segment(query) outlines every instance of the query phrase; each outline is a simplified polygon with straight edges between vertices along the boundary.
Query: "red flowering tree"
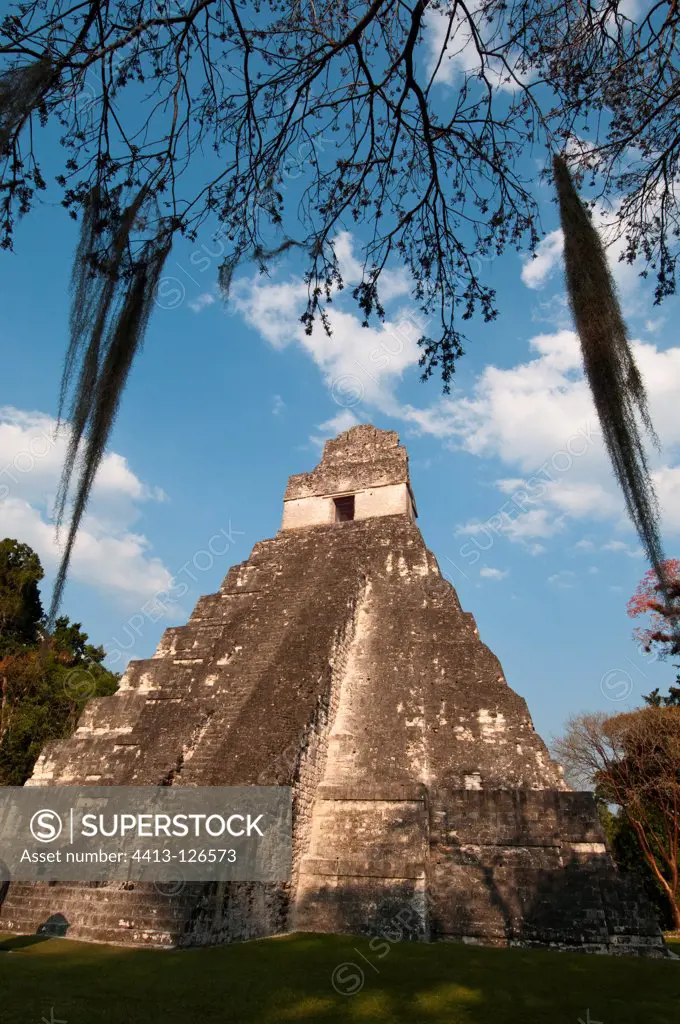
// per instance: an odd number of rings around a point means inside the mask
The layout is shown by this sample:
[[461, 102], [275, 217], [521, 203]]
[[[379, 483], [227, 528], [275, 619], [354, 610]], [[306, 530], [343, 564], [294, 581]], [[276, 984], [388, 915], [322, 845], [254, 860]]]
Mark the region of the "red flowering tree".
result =
[[677, 647], [680, 629], [680, 559], [669, 559], [663, 563], [669, 582], [670, 603], [664, 602], [661, 588], [657, 575], [653, 569], [648, 570], [638, 585], [627, 606], [628, 615], [633, 618], [649, 614], [647, 627], [636, 629], [634, 635], [649, 650], [658, 646], [660, 658], [680, 653]]
[[[680, 656], [680, 559], [669, 559], [663, 563], [668, 583], [668, 600], [664, 601], [662, 590], [656, 574], [653, 569], [648, 570], [638, 585], [627, 606], [628, 615], [633, 618], [648, 616], [647, 624], [634, 630], [634, 636], [642, 645], [646, 651], [654, 650], [661, 659]], [[668, 696], [660, 696], [657, 688], [644, 698], [647, 704], [653, 706], [680, 705], [680, 686], [670, 686]], [[676, 677], [676, 682], [680, 684], [680, 673]]]

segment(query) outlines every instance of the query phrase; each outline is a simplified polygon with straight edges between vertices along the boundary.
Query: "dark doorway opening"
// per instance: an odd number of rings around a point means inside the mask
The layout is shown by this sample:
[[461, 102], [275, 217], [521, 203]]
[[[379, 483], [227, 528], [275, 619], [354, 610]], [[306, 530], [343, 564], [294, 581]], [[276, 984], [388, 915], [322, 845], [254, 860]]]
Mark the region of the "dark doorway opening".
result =
[[354, 495], [339, 497], [334, 499], [335, 511], [335, 521], [348, 521], [354, 519], [355, 511], [355, 502]]

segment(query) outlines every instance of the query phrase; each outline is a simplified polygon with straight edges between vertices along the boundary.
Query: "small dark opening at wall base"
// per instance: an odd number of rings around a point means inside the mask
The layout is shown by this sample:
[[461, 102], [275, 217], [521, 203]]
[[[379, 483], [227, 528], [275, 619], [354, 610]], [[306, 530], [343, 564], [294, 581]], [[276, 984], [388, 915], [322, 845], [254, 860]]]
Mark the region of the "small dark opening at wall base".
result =
[[353, 520], [355, 513], [355, 503], [354, 494], [333, 499], [335, 507], [335, 522]]

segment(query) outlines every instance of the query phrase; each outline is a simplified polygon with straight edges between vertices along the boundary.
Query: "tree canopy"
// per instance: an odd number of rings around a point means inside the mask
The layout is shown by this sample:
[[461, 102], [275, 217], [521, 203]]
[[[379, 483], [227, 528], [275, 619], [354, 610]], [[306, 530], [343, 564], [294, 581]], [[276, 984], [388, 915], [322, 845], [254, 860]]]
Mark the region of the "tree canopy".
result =
[[[82, 226], [73, 268], [71, 336], [62, 379], [60, 412], [71, 420], [70, 445], [56, 511], [63, 518], [74, 472], [77, 478], [69, 535], [52, 606], [57, 606], [75, 536], [133, 361], [141, 345], [162, 270], [174, 240], [217, 228], [227, 247], [218, 278], [226, 295], [237, 268], [250, 261], [262, 269], [286, 251], [298, 254], [309, 292], [301, 318], [311, 333], [317, 320], [330, 332], [328, 305], [343, 282], [334, 241], [342, 227], [361, 231], [362, 277], [352, 292], [365, 321], [384, 315], [380, 278], [391, 259], [408, 269], [414, 302], [436, 326], [420, 339], [423, 377], [439, 372], [446, 390], [465, 343], [464, 324], [477, 314], [489, 321], [497, 315], [494, 290], [484, 279], [479, 258], [512, 247], [533, 249], [540, 237], [534, 160], [549, 168], [551, 154], [562, 152], [578, 175], [587, 174], [596, 199], [611, 208], [614, 235], [625, 238], [627, 260], [641, 256], [647, 271], [655, 273], [657, 301], [674, 290], [678, 250], [677, 167], [678, 155], [678, 7], [670, 0], [655, 3], [634, 22], [623, 0], [415, 0], [346, 0], [340, 3], [290, 0], [22, 0], [1, 25], [0, 130], [2, 245], [11, 247], [15, 223], [55, 181], [65, 208]], [[45, 164], [43, 128], [58, 125], [63, 156], [59, 167]], [[294, 190], [283, 187], [300, 165], [305, 170]], [[452, 88], [437, 87], [444, 74]]]
[[[628, 615], [632, 618], [648, 616], [647, 626], [636, 628], [634, 635], [647, 651], [653, 650], [663, 659], [680, 656], [680, 559], [666, 559], [663, 564], [665, 586], [661, 583], [657, 572], [652, 567], [647, 571], [627, 604]], [[660, 697], [657, 689], [644, 699], [652, 706], [669, 706], [680, 702], [680, 689], [670, 686], [669, 697]], [[680, 685], [680, 671], [676, 676], [676, 682]], [[675, 667], [680, 669], [680, 664], [674, 663]]]
[[75, 727], [86, 702], [93, 697], [110, 695], [117, 689], [118, 676], [103, 667], [104, 649], [88, 643], [88, 635], [82, 631], [80, 623], [72, 623], [67, 616], [60, 616], [48, 633], [37, 584], [42, 579], [43, 571], [37, 554], [28, 546], [6, 538], [0, 544], [0, 785], [22, 785], [30, 775], [38, 757], [47, 742], [68, 735]]
[[40, 624], [43, 618], [43, 612], [38, 585], [44, 574], [38, 555], [27, 545], [7, 538], [0, 542], [0, 657], [10, 654], [26, 645], [35, 645], [38, 639]]
[[635, 834], [645, 862], [668, 901], [675, 929], [680, 929], [680, 706], [649, 706], [630, 712], [613, 715], [598, 713], [576, 715], [568, 721], [564, 736], [554, 744], [555, 753], [575, 782], [593, 786], [604, 801], [620, 808]]

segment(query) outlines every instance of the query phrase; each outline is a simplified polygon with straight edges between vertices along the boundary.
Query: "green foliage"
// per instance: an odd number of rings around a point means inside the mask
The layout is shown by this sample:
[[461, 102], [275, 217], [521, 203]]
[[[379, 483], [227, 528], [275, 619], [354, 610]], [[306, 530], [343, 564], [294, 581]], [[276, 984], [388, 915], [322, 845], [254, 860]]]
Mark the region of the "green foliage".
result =
[[665, 695], [660, 694], [659, 688], [656, 688], [647, 695], [643, 695], [643, 699], [648, 706], [655, 707], [676, 707], [680, 706], [680, 686], [669, 686], [669, 693]]
[[623, 810], [613, 813], [604, 801], [598, 800], [599, 815], [612, 856], [618, 868], [623, 872], [637, 875], [656, 910], [662, 929], [669, 929], [673, 927], [673, 921], [666, 893], [662, 889], [644, 858], [636, 835]]
[[76, 726], [87, 700], [112, 694], [117, 689], [118, 677], [103, 666], [104, 650], [88, 643], [88, 635], [82, 631], [80, 623], [72, 623], [66, 615], [58, 618], [51, 633], [46, 632], [37, 584], [44, 574], [38, 557], [29, 547], [10, 540], [0, 542], [0, 612], [2, 627], [0, 638], [0, 785], [23, 785], [30, 775], [37, 759], [46, 743], [68, 736]]
[[28, 545], [6, 538], [0, 542], [0, 657], [37, 642], [39, 625], [43, 617], [38, 585], [44, 574], [39, 558]]
[[680, 731], [680, 707], [658, 705], [612, 715], [602, 712], [575, 716], [568, 721], [565, 736], [554, 742], [553, 749], [572, 779], [594, 785], [597, 797], [607, 806], [615, 805], [622, 816], [620, 824], [631, 826], [639, 846], [638, 852], [605, 815], [604, 822], [609, 831], [612, 846], [625, 861], [629, 852], [642, 859], [666, 896], [675, 929], [680, 932]]

